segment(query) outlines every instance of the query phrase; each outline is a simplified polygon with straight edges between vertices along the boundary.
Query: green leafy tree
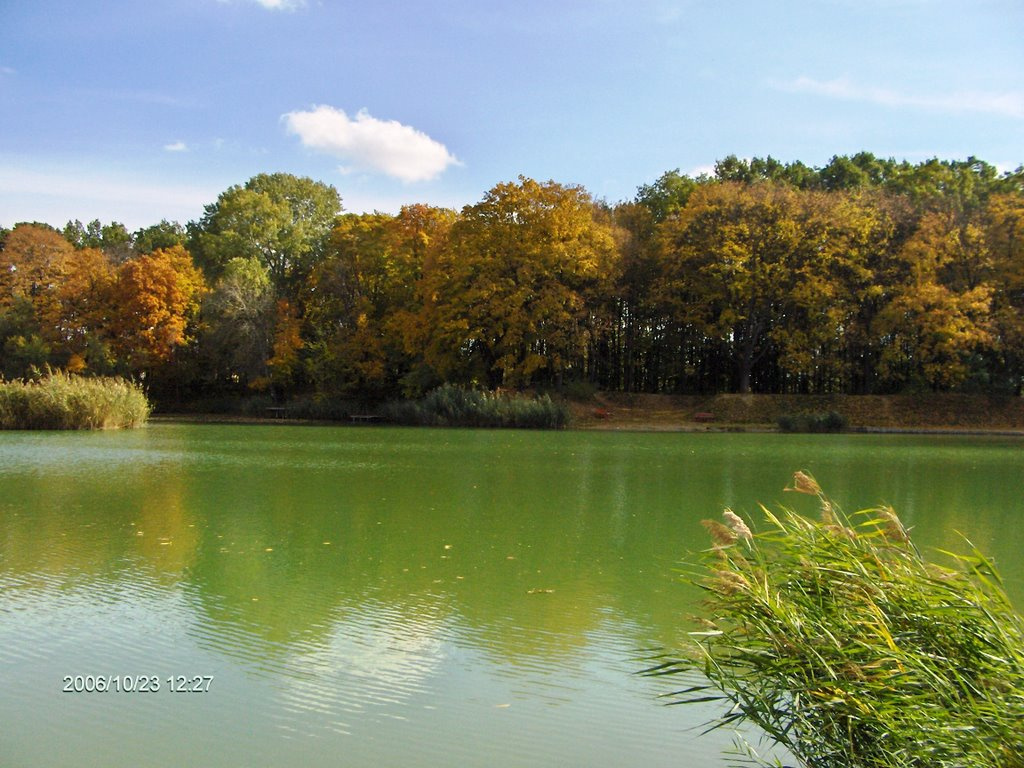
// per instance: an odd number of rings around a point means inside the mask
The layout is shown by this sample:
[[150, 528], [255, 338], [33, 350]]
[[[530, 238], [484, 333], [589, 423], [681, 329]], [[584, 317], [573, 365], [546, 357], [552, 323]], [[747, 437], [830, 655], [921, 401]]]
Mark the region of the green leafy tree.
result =
[[731, 154], [720, 160], [716, 161], [714, 168], [714, 176], [718, 181], [743, 183], [748, 184], [754, 180], [749, 161], [739, 158], [735, 154]]
[[40, 375], [51, 359], [51, 346], [42, 338], [42, 330], [31, 302], [26, 296], [16, 296], [0, 309], [0, 374], [3, 378], [10, 379], [33, 377]]
[[265, 379], [269, 376], [268, 361], [271, 357], [275, 314], [275, 302], [268, 270], [254, 258], [237, 258], [229, 261], [212, 291], [205, 296], [202, 307], [203, 329], [201, 345], [205, 362], [205, 373], [219, 384], [230, 383], [246, 386]]
[[654, 222], [660, 222], [679, 210], [687, 201], [697, 184], [693, 179], [680, 173], [679, 168], [662, 174], [653, 184], [640, 186], [634, 202], [648, 209]]
[[256, 175], [243, 186], [233, 186], [221, 194], [216, 202], [207, 206], [201, 221], [190, 225], [190, 242], [197, 255], [197, 260], [209, 277], [218, 278], [230, 260], [237, 258], [256, 258], [267, 270], [278, 295], [291, 295], [322, 255], [324, 242], [341, 208], [341, 199], [333, 187], [307, 178], [278, 173]]
[[868, 183], [869, 179], [868, 175], [863, 168], [850, 158], [845, 156], [834, 156], [826, 166], [819, 173], [823, 188], [831, 191], [856, 189]]
[[63, 231], [64, 237], [77, 249], [89, 248], [102, 250], [112, 262], [119, 263], [124, 261], [133, 255], [133, 239], [123, 224], [116, 222], [104, 225], [97, 219], [92, 221], [86, 226], [78, 220], [68, 222]]
[[163, 219], [158, 223], [138, 230], [132, 236], [133, 246], [136, 252], [143, 254], [147, 254], [159, 249], [167, 249], [178, 245], [185, 246], [187, 239], [187, 232], [181, 224]]

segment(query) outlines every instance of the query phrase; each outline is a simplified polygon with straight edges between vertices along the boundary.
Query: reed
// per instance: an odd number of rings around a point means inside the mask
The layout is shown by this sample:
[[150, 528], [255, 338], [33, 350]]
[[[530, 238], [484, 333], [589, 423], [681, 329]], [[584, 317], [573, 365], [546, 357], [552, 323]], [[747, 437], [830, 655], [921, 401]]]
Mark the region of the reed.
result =
[[835, 410], [826, 412], [802, 412], [781, 414], [776, 421], [781, 432], [805, 432], [818, 433], [843, 431], [847, 425], [847, 419]]
[[532, 397], [526, 395], [491, 392], [445, 384], [431, 391], [419, 400], [390, 403], [381, 410], [385, 418], [399, 424], [428, 426], [501, 427], [552, 429], [564, 427], [568, 421], [568, 409], [564, 404], [554, 401], [547, 395]]
[[[671, 694], [674, 702], [720, 701], [726, 709], [709, 729], [751, 723], [809, 768], [1019, 768], [1024, 762], [1024, 620], [1012, 608], [992, 562], [971, 545], [967, 554], [940, 553], [950, 562], [943, 566], [923, 558], [892, 508], [882, 507], [844, 515], [810, 476], [797, 472], [790, 490], [817, 496], [820, 517], [817, 521], [785, 508], [776, 513], [763, 508], [767, 529], [752, 534], [746, 522], [727, 509], [724, 522], [704, 521], [714, 541], [694, 579], [707, 595], [701, 631], [694, 632], [691, 652], [671, 657], [659, 656], [645, 675], [680, 675], [691, 684]], [[749, 763], [768, 765], [750, 749]]]
[[0, 381], [0, 429], [34, 429], [67, 430], [125, 428], [141, 426], [148, 418], [150, 407], [145, 395], [137, 384], [118, 378], [91, 378], [72, 375], [61, 372], [52, 372], [38, 381]]

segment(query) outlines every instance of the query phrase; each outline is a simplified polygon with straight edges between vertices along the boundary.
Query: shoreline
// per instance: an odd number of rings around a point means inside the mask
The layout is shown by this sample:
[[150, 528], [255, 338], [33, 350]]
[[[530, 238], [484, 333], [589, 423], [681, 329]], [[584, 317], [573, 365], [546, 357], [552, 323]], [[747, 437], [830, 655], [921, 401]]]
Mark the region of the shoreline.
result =
[[[1024, 438], [1024, 429], [996, 427], [931, 426], [905, 427], [875, 426], [857, 426], [833, 432], [812, 433], [806, 432], [784, 432], [774, 425], [742, 423], [728, 424], [712, 424], [649, 421], [621, 424], [606, 422], [569, 425], [560, 431], [599, 432], [714, 434], [735, 433], [804, 435], [809, 434], [850, 435], [860, 434], [889, 435], [983, 436]], [[384, 421], [371, 424], [350, 421], [246, 416], [226, 414], [183, 413], [179, 414], [157, 414], [149, 418], [149, 423], [174, 423], [197, 424], [304, 426], [360, 427], [399, 426]], [[448, 428], [444, 427], [409, 427], [414, 428]]]
[[[899, 434], [1024, 437], [1024, 397], [931, 393], [912, 395], [672, 395], [599, 392], [586, 401], [564, 401], [569, 411], [569, 423], [563, 429], [578, 431], [607, 431], [713, 433], [734, 432], [759, 433], [786, 433], [778, 427], [780, 419], [800, 414], [835, 415], [846, 425], [842, 430], [817, 434]], [[329, 420], [286, 416], [284, 406], [258, 415], [191, 412], [158, 412], [149, 418], [153, 422], [288, 425], [370, 426], [388, 423], [373, 413]], [[805, 431], [791, 434], [812, 434]]]

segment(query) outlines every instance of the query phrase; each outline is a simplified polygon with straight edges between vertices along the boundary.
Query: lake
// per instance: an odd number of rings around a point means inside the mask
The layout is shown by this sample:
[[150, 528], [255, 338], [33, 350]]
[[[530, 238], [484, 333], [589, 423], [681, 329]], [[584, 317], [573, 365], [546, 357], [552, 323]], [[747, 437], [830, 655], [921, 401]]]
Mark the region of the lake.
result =
[[666, 706], [656, 698], [672, 685], [638, 676], [637, 649], [682, 645], [700, 597], [678, 581], [680, 562], [708, 545], [700, 521], [728, 506], [759, 521], [758, 502], [813, 511], [814, 499], [781, 492], [795, 469], [808, 470], [847, 511], [886, 502], [895, 507], [921, 547], [959, 548], [957, 530], [998, 561], [1016, 606], [1024, 603], [1022, 442], [1011, 439], [916, 436], [541, 432], [157, 423], [133, 432], [0, 434], [0, 764], [8, 768], [200, 766], [725, 766], [730, 734], [699, 735], [714, 709]]

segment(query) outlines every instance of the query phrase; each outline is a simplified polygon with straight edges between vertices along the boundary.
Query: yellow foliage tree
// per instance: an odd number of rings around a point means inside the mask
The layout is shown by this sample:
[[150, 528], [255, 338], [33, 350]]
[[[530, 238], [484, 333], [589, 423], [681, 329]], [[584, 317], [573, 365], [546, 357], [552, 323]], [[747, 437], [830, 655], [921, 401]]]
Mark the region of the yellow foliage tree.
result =
[[[273, 345], [273, 355], [267, 362], [270, 373], [270, 384], [280, 388], [292, 384], [299, 370], [299, 351], [305, 346], [301, 335], [302, 325], [302, 318], [288, 300], [282, 299], [277, 302], [277, 312]], [[261, 383], [257, 382], [253, 386], [258, 389]]]
[[961, 384], [971, 371], [970, 356], [992, 348], [996, 341], [991, 330], [990, 316], [993, 293], [989, 253], [979, 229], [971, 223], [959, 223], [954, 213], [932, 212], [924, 215], [915, 233], [904, 245], [898, 256], [903, 277], [889, 287], [891, 299], [878, 316], [875, 327], [883, 345], [880, 366], [882, 375], [905, 385], [925, 385], [938, 389], [948, 389]]
[[591, 337], [587, 299], [600, 283], [612, 274], [616, 251], [611, 225], [596, 217], [594, 204], [584, 189], [520, 177], [519, 183], [501, 183], [488, 192], [481, 203], [465, 208], [452, 229], [447, 245], [425, 271], [421, 289], [423, 305], [418, 324], [424, 335], [413, 337], [413, 343], [421, 344], [425, 362], [445, 380], [482, 383], [491, 386], [525, 387], [543, 376], [556, 382], [584, 356]]
[[654, 289], [661, 303], [687, 327], [697, 339], [726, 348], [734, 366], [735, 387], [741, 392], [751, 392], [756, 366], [769, 359], [795, 378], [828, 375], [836, 360], [840, 331], [854, 310], [852, 286], [866, 279], [865, 246], [874, 223], [868, 212], [845, 195], [802, 191], [764, 181], [753, 185], [728, 182], [701, 186], [691, 194], [685, 206], [659, 226], [663, 273]]
[[403, 379], [408, 376], [415, 356], [406, 352], [402, 342], [406, 333], [416, 332], [417, 286], [425, 264], [444, 243], [455, 217], [455, 212], [423, 205], [405, 206], [397, 216], [377, 213], [341, 216], [330, 236], [323, 259], [313, 270], [304, 296], [310, 339], [307, 367], [319, 393], [376, 398], [397, 395]]
[[196, 314], [205, 285], [202, 275], [194, 265], [188, 252], [181, 246], [174, 246], [126, 261], [117, 269], [110, 293], [110, 320], [106, 329], [115, 352], [131, 372], [145, 371], [171, 360], [176, 348], [186, 343], [189, 322]]
[[994, 275], [993, 318], [994, 331], [997, 335], [1006, 372], [1015, 389], [1019, 392], [1024, 381], [1024, 196], [1007, 194], [992, 197], [986, 212], [985, 241], [992, 258]]

